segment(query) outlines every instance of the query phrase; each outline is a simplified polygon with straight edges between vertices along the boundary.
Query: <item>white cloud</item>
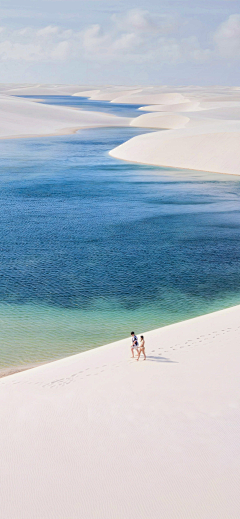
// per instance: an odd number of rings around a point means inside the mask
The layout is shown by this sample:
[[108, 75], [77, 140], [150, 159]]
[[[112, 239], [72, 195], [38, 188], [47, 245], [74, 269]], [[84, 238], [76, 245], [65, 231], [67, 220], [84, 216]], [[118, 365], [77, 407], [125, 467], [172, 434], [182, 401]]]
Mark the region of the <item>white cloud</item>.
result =
[[183, 38], [178, 34], [179, 22], [171, 17], [161, 16], [153, 16], [147, 11], [139, 9], [135, 9], [128, 12], [124, 15], [113, 15], [111, 19], [112, 25], [105, 33], [99, 25], [94, 25], [81, 32], [83, 50], [87, 59], [110, 60], [126, 61], [147, 62], [157, 60], [163, 63], [172, 63], [185, 62], [186, 60], [199, 61], [204, 61], [209, 58], [209, 53], [208, 49], [201, 49], [200, 45], [196, 37], [187, 37]]
[[231, 58], [236, 59], [240, 57], [240, 14], [233, 14], [223, 23], [220, 26], [217, 30], [214, 35], [214, 40], [216, 44], [217, 50], [220, 56], [224, 58]]
[[112, 43], [112, 51], [113, 53], [125, 50], [126, 51], [130, 49], [131, 47], [132, 51], [134, 47], [136, 48], [140, 42], [140, 41], [137, 35], [133, 33], [124, 33]]
[[115, 25], [118, 30], [123, 31], [132, 31], [142, 33], [147, 33], [157, 28], [156, 19], [154, 19], [148, 11], [140, 9], [134, 9], [129, 11], [123, 15], [116, 14], [112, 15], [112, 21]]
[[14, 43], [8, 40], [6, 40], [0, 43], [0, 57], [1, 61], [14, 60], [34, 61], [38, 61], [43, 59], [43, 55], [42, 50], [40, 45], [31, 44], [31, 43], [28, 44]]
[[89, 27], [81, 33], [81, 37], [83, 48], [87, 52], [92, 53], [107, 52], [111, 44], [111, 40], [109, 34], [102, 34], [100, 25], [96, 24]]
[[28, 61], [32, 62], [47, 61], [61, 61], [66, 60], [69, 54], [71, 46], [72, 31], [67, 31], [55, 26], [48, 26], [36, 31], [29, 27], [19, 30], [10, 31], [5, 28], [5, 30], [0, 32], [0, 61], [9, 61], [13, 60], [18, 61]]
[[59, 30], [60, 29], [56, 26], [53, 26], [49, 25], [37, 31], [36, 35], [42, 37], [46, 37], [58, 34]]
[[196, 36], [189, 33], [184, 34], [183, 29], [184, 21], [167, 16], [155, 16], [145, 10], [139, 9], [129, 10], [124, 14], [111, 16], [109, 25], [106, 29], [99, 24], [91, 25], [80, 31], [63, 28], [53, 25], [48, 25], [35, 30], [29, 26], [19, 30], [10, 30], [6, 28], [0, 28], [0, 61], [8, 61], [45, 62], [93, 60], [97, 63], [103, 62], [108, 63], [116, 61], [121, 62], [154, 63], [158, 64], [201, 63], [210, 60], [228, 57], [233, 58], [240, 57], [240, 15], [231, 15], [215, 32], [207, 47], [203, 47]]
[[51, 58], [54, 60], [66, 60], [69, 54], [69, 50], [70, 46], [68, 41], [62, 41], [59, 43], [54, 47], [53, 48], [51, 52]]

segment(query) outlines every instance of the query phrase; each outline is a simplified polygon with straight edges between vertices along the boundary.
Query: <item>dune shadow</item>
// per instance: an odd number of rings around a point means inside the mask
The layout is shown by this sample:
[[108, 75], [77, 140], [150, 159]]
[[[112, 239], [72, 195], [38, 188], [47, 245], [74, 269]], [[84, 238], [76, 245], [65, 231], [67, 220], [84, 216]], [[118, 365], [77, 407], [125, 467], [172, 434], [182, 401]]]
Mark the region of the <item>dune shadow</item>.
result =
[[178, 363], [175, 361], [173, 361], [168, 358], [160, 356], [148, 356], [147, 355], [146, 360], [148, 360], [156, 362], [163, 362], [174, 363]]

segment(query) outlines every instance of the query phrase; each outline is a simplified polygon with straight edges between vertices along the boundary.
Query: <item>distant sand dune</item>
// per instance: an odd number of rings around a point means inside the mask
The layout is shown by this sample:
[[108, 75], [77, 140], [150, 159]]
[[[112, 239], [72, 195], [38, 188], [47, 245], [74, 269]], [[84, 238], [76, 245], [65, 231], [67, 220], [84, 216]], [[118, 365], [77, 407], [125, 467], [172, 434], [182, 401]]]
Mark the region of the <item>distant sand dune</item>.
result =
[[[200, 105], [200, 101], [189, 101], [187, 102], [183, 101], [182, 103], [168, 104], [167, 107], [167, 111], [170, 112], [188, 112], [201, 110]], [[159, 111], [166, 111], [166, 105], [164, 104], [157, 105], [159, 104], [155, 105], [147, 105], [139, 108], [139, 110], [144, 111], [150, 112]]]
[[2, 94], [0, 97], [0, 138], [46, 135], [50, 135], [70, 133], [74, 132], [78, 129], [89, 127], [112, 126], [128, 126], [130, 119], [123, 118], [104, 113], [79, 110], [53, 105], [49, 105], [15, 97], [6, 96]]
[[[165, 129], [170, 131], [158, 132], [139, 136], [134, 138], [111, 151], [111, 155], [119, 159], [153, 165], [187, 169], [191, 169], [238, 175], [240, 174], [240, 97], [235, 89], [214, 87], [205, 89], [200, 89], [187, 87], [184, 92], [183, 88], [180, 93], [175, 92], [150, 94], [146, 92], [130, 96], [131, 100], [141, 99], [143, 105], [140, 110], [147, 112], [131, 121], [131, 126], [145, 128]], [[129, 102], [125, 97], [121, 97], [122, 101]], [[148, 105], [150, 97], [153, 103]]]
[[[240, 128], [240, 96], [239, 89], [235, 87], [201, 87], [193, 86], [185, 87], [151, 86], [147, 87], [137, 86], [125, 86], [47, 85], [35, 84], [19, 85], [1, 84], [0, 89], [0, 138], [11, 138], [44, 135], [54, 135], [72, 133], [81, 128], [108, 126], [129, 126], [166, 130], [137, 137], [111, 151], [111, 155], [120, 159], [155, 165], [193, 169], [239, 175], [240, 151], [238, 144]], [[46, 95], [44, 94], [83, 96], [95, 100], [123, 104], [142, 104], [141, 110], [145, 112], [132, 120], [98, 112], [93, 112], [58, 106], [46, 105], [14, 96], [21, 95]]]
[[176, 129], [185, 127], [190, 120], [189, 118], [184, 115], [172, 113], [162, 112], [154, 112], [152, 113], [144, 114], [136, 118], [131, 121], [130, 125], [136, 127], [166, 129]]
[[138, 94], [124, 95], [115, 98], [110, 102], [124, 104], [122, 103], [141, 104], [159, 104], [168, 105], [181, 103], [186, 101], [186, 98], [181, 94], [177, 93], [173, 93], [151, 94], [152, 93], [147, 94], [140, 93]]
[[[107, 88], [103, 90], [100, 90], [84, 92], [91, 100], [107, 101], [111, 101], [115, 98], [119, 96], [124, 96], [127, 94], [131, 95], [138, 92], [142, 91], [134, 88], [130, 89], [125, 88], [124, 90], [120, 90], [115, 88]], [[79, 92], [74, 96], [83, 96], [83, 92]]]
[[27, 85], [9, 85], [3, 86], [5, 85], [0, 86], [0, 90], [5, 93], [11, 95], [23, 95], [21, 96], [28, 95], [73, 95], [76, 91], [85, 90], [90, 87], [83, 86], [69, 85], [54, 85], [45, 84], [47, 85], [39, 84], [33, 85], [29, 84]]

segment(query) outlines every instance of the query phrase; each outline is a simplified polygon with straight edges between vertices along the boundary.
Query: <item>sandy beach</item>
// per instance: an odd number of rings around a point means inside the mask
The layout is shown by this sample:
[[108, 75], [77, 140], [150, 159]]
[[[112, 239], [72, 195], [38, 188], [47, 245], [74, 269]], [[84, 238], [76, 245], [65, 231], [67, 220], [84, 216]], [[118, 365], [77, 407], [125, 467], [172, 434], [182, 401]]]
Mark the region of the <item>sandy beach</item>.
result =
[[83, 517], [87, 519], [120, 517], [124, 519], [150, 516], [154, 519], [162, 516], [170, 519], [189, 516], [199, 519], [238, 518], [240, 473], [239, 466], [239, 366], [240, 306], [233, 308], [146, 333], [147, 361], [130, 359], [130, 338], [81, 354], [4, 378], [0, 380], [1, 418], [1, 506], [3, 518], [19, 518], [19, 510], [25, 519], [55, 517], [59, 519]]
[[[235, 519], [239, 517], [240, 453], [239, 430], [240, 421], [239, 374], [240, 305], [148, 332], [139, 329], [135, 332], [145, 334], [147, 361], [130, 359], [130, 337], [117, 342], [1, 378], [0, 383], [0, 421], [1, 482], [0, 495], [2, 517], [8, 519], [76, 519], [113, 519], [147, 519], [180, 519]], [[240, 175], [240, 91], [234, 88], [162, 87], [102, 87], [51, 85], [0, 85], [0, 139], [69, 133], [82, 128], [117, 126], [130, 126], [157, 130], [133, 138], [112, 150], [109, 154], [121, 160], [153, 165]], [[50, 105], [18, 97], [25, 95], [71, 95], [122, 104], [141, 105], [138, 117], [132, 119], [101, 113]]]

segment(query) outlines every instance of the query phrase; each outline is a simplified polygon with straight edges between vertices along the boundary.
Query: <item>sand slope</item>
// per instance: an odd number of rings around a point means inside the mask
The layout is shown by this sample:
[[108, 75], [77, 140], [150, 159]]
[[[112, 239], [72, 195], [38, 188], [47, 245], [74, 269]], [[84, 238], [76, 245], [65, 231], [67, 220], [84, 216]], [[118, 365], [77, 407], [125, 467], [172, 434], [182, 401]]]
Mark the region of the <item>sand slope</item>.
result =
[[1, 465], [0, 508], [3, 519], [67, 519], [113, 519], [151, 518], [238, 519], [240, 503], [239, 487], [240, 483], [240, 442], [239, 437], [240, 415], [239, 371], [240, 355], [240, 306], [150, 332], [146, 334], [147, 362], [129, 359], [129, 339], [8, 377], [0, 380], [0, 447]]
[[239, 175], [240, 173], [240, 125], [238, 128], [228, 125], [224, 128], [219, 129], [211, 126], [205, 127], [203, 132], [197, 129], [188, 129], [171, 130], [164, 132], [158, 132], [135, 137], [110, 152], [113, 157], [134, 162], [170, 167], [186, 169], [192, 169], [205, 171]]
[[144, 94], [142, 92], [134, 94], [122, 95], [119, 97], [114, 98], [111, 102], [116, 103], [125, 104], [129, 103], [134, 104], [155, 104], [170, 105], [176, 103], [178, 104], [182, 102], [185, 102], [186, 98], [182, 94], [176, 93], [170, 93], [156, 94], [148, 93]]
[[0, 138], [19, 136], [44, 135], [70, 133], [80, 128], [104, 126], [125, 126], [129, 124], [129, 119], [101, 113], [82, 111], [60, 106], [46, 105], [32, 101], [15, 97], [6, 96], [2, 94], [0, 97]]
[[76, 96], [80, 96], [83, 97], [84, 95], [92, 100], [107, 101], [111, 101], [115, 98], [120, 96], [131, 95], [135, 93], [141, 92], [141, 88], [140, 90], [135, 88], [127, 88], [127, 87], [119, 89], [119, 87], [110, 87], [102, 89], [82, 92], [78, 92], [72, 95]]
[[47, 84], [40, 84], [6, 85], [2, 84], [0, 87], [0, 91], [6, 94], [11, 95], [19, 95], [23, 96], [28, 95], [72, 95], [76, 92], [82, 90], [90, 89], [89, 85], [88, 87], [80, 85], [69, 85]]
[[[187, 102], [178, 103], [172, 104], [168, 104], [167, 109], [168, 112], [182, 112], [197, 111], [202, 109], [200, 106], [200, 101], [189, 101]], [[165, 112], [166, 108], [165, 104], [159, 104], [154, 105], [147, 105], [139, 108], [139, 110], [149, 112], [161, 112], [161, 111]]]
[[185, 114], [183, 115], [179, 113], [157, 112], [153, 112], [145, 114], [135, 118], [131, 121], [130, 125], [136, 127], [150, 128], [167, 129], [176, 129], [185, 127], [190, 120]]
[[[181, 93], [173, 92], [149, 95], [148, 93], [132, 95], [131, 99], [136, 99], [140, 95], [143, 102], [146, 106], [141, 107], [146, 113], [132, 120], [130, 124], [135, 127], [162, 129], [171, 131], [158, 132], [136, 137], [116, 148], [109, 153], [113, 156], [120, 159], [159, 166], [199, 170], [240, 175], [240, 99], [238, 91], [231, 89], [227, 89], [220, 94], [219, 89], [191, 90], [190, 87]], [[148, 105], [150, 96], [155, 104]], [[181, 102], [176, 96], [181, 96]]]

